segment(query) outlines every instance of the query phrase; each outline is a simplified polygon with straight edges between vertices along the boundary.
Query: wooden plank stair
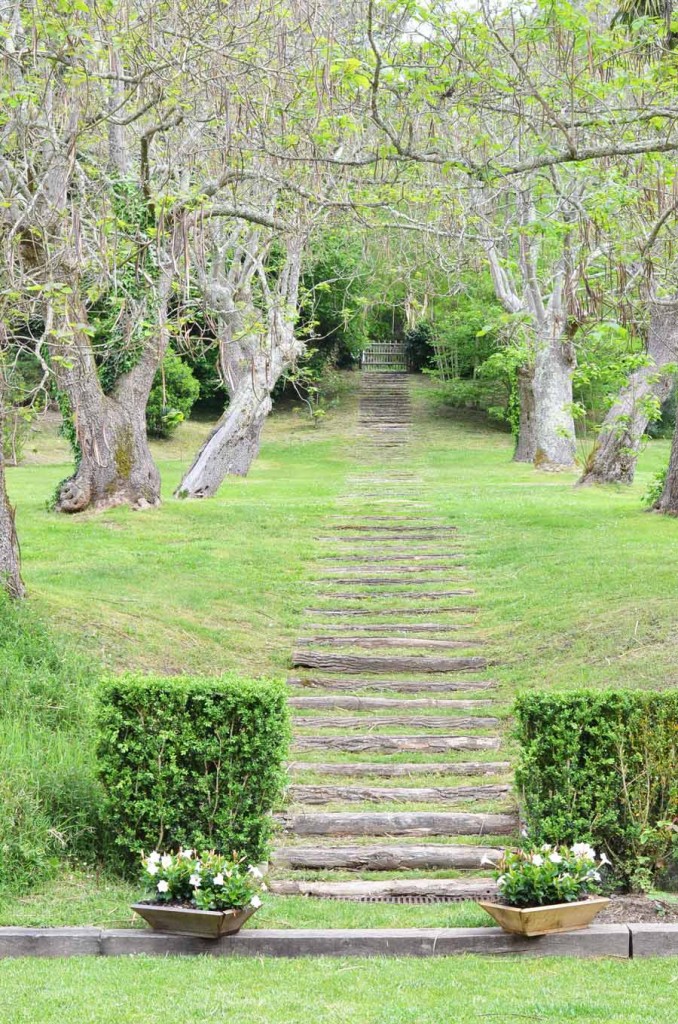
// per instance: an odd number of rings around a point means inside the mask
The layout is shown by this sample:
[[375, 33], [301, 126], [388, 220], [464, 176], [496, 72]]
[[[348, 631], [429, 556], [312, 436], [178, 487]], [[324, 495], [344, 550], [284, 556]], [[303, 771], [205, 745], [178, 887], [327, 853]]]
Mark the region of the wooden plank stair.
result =
[[[487, 868], [501, 856], [502, 838], [515, 834], [519, 824], [510, 789], [509, 762], [496, 753], [502, 748], [502, 707], [494, 679], [474, 677], [491, 663], [478, 649], [487, 641], [470, 628], [477, 609], [461, 601], [475, 592], [458, 577], [466, 572], [463, 543], [456, 525], [429, 513], [421, 481], [405, 460], [414, 420], [409, 400], [409, 383], [405, 374], [382, 372], [375, 361], [362, 376], [358, 433], [363, 465], [344, 510], [329, 519], [323, 540], [329, 547], [320, 560], [315, 606], [306, 610], [306, 625], [292, 658], [296, 671], [288, 679], [294, 731], [286, 809], [276, 817], [280, 840], [272, 856], [270, 887], [274, 893], [336, 899], [421, 901], [482, 898], [495, 891]], [[400, 877], [377, 880], [373, 874], [387, 871]], [[383, 502], [398, 503], [391, 512]]]

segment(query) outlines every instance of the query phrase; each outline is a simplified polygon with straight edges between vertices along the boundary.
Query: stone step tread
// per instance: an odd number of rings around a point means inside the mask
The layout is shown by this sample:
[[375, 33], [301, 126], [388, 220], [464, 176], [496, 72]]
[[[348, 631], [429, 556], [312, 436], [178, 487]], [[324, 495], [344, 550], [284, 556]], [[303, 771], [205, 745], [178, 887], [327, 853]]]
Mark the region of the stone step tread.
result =
[[501, 857], [503, 850], [498, 847], [453, 845], [381, 845], [320, 846], [294, 845], [276, 848], [272, 853], [271, 860], [274, 865], [296, 869], [337, 869], [382, 871], [395, 871], [411, 869], [438, 869], [445, 868], [457, 870], [486, 869], [489, 861], [495, 862]]
[[411, 763], [343, 762], [309, 762], [293, 761], [288, 764], [288, 771], [299, 773], [306, 772], [318, 775], [340, 776], [345, 778], [364, 777], [381, 778], [407, 778], [419, 776], [453, 775], [470, 776], [490, 775], [500, 776], [509, 771], [511, 766], [509, 761], [487, 762], [461, 761], [457, 762], [415, 762]]
[[460, 811], [393, 811], [335, 812], [275, 815], [275, 819], [284, 831], [297, 835], [422, 835], [509, 835], [514, 833], [518, 826], [518, 814], [500, 813], [475, 813]]

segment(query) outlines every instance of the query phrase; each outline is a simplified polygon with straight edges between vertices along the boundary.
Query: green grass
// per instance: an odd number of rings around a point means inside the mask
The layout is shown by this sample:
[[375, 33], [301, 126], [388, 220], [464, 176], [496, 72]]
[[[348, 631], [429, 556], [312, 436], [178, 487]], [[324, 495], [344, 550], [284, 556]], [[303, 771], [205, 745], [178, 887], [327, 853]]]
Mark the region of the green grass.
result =
[[315, 535], [323, 516], [332, 509], [350, 465], [346, 441], [353, 426], [352, 403], [348, 400], [340, 417], [332, 412], [318, 429], [289, 410], [275, 414], [268, 425], [262, 452], [247, 479], [228, 478], [216, 499], [183, 503], [170, 497], [208, 428], [206, 423], [182, 424], [175, 440], [151, 444], [162, 474], [164, 503], [160, 509], [137, 513], [121, 507], [101, 514], [65, 517], [46, 512], [45, 501], [70, 469], [64, 444], [51, 425], [35, 435], [27, 464], [8, 471], [9, 492], [17, 507], [17, 525], [22, 547], [24, 575], [34, 606], [112, 670], [131, 668], [162, 673], [194, 672], [213, 674], [233, 669], [257, 675], [279, 673], [286, 667], [306, 595], [302, 585], [317, 547]]
[[670, 960], [628, 962], [522, 959], [485, 960], [475, 957], [436, 960], [356, 959], [275, 960], [151, 959], [139, 957], [132, 959], [28, 960], [6, 961], [0, 964], [0, 1011], [8, 1024], [58, 1024], [75, 1019], [82, 1024], [138, 1024], [143, 1021], [173, 1021], [194, 1024], [237, 1019], [240, 1024], [429, 1024], [509, 1024], [514, 1021], [546, 1021], [550, 1024], [675, 1024], [676, 967]]
[[[138, 885], [84, 871], [69, 871], [40, 887], [38, 891], [19, 897], [0, 898], [0, 926], [48, 927], [91, 926], [111, 928], [144, 927], [143, 923], [130, 909], [130, 905], [139, 899], [141, 892]], [[263, 897], [263, 906], [248, 923], [248, 927], [263, 928], [307, 928], [416, 927], [476, 927], [492, 925], [490, 918], [472, 902], [427, 905], [363, 904], [346, 901], [329, 901], [298, 897], [278, 897], [268, 894]]]

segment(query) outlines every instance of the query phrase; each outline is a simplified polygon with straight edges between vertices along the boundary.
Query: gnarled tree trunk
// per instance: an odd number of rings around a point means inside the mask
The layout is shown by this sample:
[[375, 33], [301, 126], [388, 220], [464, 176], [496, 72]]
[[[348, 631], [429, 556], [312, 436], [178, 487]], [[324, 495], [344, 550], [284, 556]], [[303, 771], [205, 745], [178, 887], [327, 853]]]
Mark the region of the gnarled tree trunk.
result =
[[[288, 242], [286, 262], [274, 285], [269, 285], [260, 260], [247, 249], [234, 260], [226, 274], [222, 265], [213, 267], [213, 277], [206, 285], [208, 297], [219, 321], [220, 367], [230, 398], [228, 407], [204, 444], [175, 492], [180, 498], [202, 498], [214, 496], [227, 474], [245, 476], [259, 452], [262, 428], [272, 407], [271, 393], [281, 375], [303, 351], [305, 345], [296, 336], [294, 331], [301, 264], [302, 238], [296, 238]], [[251, 290], [251, 279], [256, 271], [259, 277], [266, 308], [266, 328], [260, 328], [261, 315], [254, 307]], [[251, 235], [245, 246], [253, 242]]]
[[137, 365], [118, 380], [111, 394], [105, 395], [99, 379], [90, 340], [82, 329], [87, 319], [86, 311], [75, 293], [68, 301], [65, 313], [49, 337], [49, 349], [58, 387], [66, 396], [72, 417], [79, 456], [75, 472], [61, 487], [55, 503], [55, 510], [67, 513], [104, 509], [123, 504], [139, 509], [160, 504], [160, 477], [151, 455], [147, 440], [145, 411], [154, 376], [166, 349], [167, 333], [165, 325], [168, 285], [160, 290], [160, 323], [155, 339], [146, 346]]
[[662, 367], [678, 360], [678, 299], [654, 300], [651, 304], [651, 314], [647, 350], [650, 364], [640, 367], [631, 374], [628, 382], [607, 414], [602, 424], [598, 440], [588, 467], [580, 479], [579, 484], [632, 483], [642, 441], [649, 422], [653, 403], [662, 403], [669, 395], [672, 385], [672, 376], [662, 372]]
[[536, 441], [534, 463], [537, 468], [544, 469], [570, 468], [575, 464], [576, 450], [575, 427], [572, 408], [573, 399], [572, 376], [575, 365], [574, 347], [564, 336], [564, 317], [559, 315], [547, 315], [544, 328], [540, 333], [535, 360], [534, 381], [534, 410]]
[[259, 451], [262, 430], [266, 419], [272, 408], [270, 393], [271, 387], [260, 363], [253, 362], [250, 374], [245, 376], [234, 392], [227, 408], [214, 429], [203, 445], [176, 492], [177, 497], [203, 498], [214, 496], [227, 475], [246, 476]]

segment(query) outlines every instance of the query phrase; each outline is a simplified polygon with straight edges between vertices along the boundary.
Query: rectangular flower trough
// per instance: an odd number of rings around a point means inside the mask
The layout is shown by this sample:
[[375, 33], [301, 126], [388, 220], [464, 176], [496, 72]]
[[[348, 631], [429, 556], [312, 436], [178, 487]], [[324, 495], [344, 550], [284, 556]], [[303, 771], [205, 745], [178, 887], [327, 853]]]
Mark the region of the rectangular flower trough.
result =
[[255, 912], [255, 908], [251, 906], [223, 911], [207, 911], [189, 908], [147, 903], [132, 904], [132, 909], [144, 919], [154, 930], [217, 939], [224, 935], [237, 933], [248, 918]]
[[586, 928], [600, 911], [611, 902], [606, 897], [591, 897], [580, 901], [525, 909], [511, 907], [487, 901], [479, 901], [480, 905], [489, 913], [506, 932], [531, 937]]

